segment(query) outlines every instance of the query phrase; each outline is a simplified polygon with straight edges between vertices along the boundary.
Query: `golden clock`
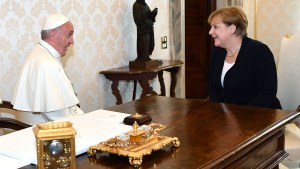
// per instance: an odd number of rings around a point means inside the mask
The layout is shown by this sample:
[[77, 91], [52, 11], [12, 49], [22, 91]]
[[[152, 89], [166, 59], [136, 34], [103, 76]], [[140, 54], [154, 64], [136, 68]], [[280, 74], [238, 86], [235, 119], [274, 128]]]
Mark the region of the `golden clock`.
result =
[[36, 124], [38, 125], [32, 129], [34, 133], [36, 138], [37, 152], [37, 163], [38, 169], [76, 169], [75, 158], [75, 136], [76, 132], [74, 128], [72, 127], [72, 123], [68, 122], [47, 122], [49, 123]]

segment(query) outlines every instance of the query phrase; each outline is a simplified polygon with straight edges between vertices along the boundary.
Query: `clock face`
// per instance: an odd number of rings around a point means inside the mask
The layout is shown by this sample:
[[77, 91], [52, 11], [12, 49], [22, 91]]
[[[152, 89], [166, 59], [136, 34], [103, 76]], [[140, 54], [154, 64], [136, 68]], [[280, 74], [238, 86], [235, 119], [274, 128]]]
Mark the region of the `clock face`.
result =
[[49, 144], [48, 150], [49, 148], [49, 153], [53, 155], [54, 156], [60, 155], [63, 151], [64, 147], [63, 143], [61, 141], [57, 140], [52, 140]]
[[66, 168], [70, 167], [71, 163], [71, 149], [70, 140], [68, 139], [57, 139], [53, 140], [46, 140], [43, 142], [44, 152], [43, 158], [44, 164], [45, 169], [60, 168]]

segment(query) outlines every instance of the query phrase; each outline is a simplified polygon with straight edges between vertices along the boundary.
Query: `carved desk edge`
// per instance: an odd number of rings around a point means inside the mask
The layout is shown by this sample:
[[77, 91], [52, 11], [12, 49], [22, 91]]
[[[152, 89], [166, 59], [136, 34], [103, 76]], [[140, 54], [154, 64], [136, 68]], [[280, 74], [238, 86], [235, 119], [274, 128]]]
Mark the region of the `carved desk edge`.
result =
[[[295, 119], [300, 116], [300, 112], [293, 111], [290, 115], [281, 120], [262, 131], [253, 137], [250, 138], [243, 143], [238, 147], [234, 148], [225, 155], [220, 158], [217, 159], [212, 162], [208, 163], [201, 167], [206, 168], [225, 167], [235, 166], [239, 166], [239, 165], [235, 163], [242, 163], [246, 161], [247, 159], [243, 159], [246, 160], [242, 162], [237, 162], [237, 160], [241, 157], [245, 158], [245, 154], [247, 154], [248, 150], [249, 149], [253, 149], [253, 148], [257, 150], [262, 149], [267, 146], [269, 146], [267, 144], [275, 140], [276, 141], [281, 141], [282, 147], [283, 145], [282, 150], [276, 148], [277, 152], [271, 152], [273, 153], [269, 155], [267, 159], [261, 159], [260, 165], [256, 165], [255, 168], [264, 168], [268, 166], [268, 168], [276, 168], [282, 160], [288, 156], [288, 155], [289, 154], [284, 151], [284, 127]], [[236, 156], [236, 154], [240, 154], [240, 156]], [[245, 149], [241, 148], [241, 146], [245, 148], [247, 149]], [[232, 157], [236, 157], [234, 159], [230, 158]], [[263, 139], [258, 139], [258, 138], [262, 138]]]

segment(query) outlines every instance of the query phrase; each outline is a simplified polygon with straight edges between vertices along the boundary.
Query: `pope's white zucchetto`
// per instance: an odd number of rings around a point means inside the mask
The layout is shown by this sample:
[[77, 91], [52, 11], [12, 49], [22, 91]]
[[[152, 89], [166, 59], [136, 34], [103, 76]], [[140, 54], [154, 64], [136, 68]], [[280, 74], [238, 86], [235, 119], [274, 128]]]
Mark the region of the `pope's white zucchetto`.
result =
[[49, 16], [46, 20], [43, 25], [42, 30], [48, 30], [56, 28], [64, 24], [69, 21], [70, 21], [66, 16], [59, 14], [53, 14]]

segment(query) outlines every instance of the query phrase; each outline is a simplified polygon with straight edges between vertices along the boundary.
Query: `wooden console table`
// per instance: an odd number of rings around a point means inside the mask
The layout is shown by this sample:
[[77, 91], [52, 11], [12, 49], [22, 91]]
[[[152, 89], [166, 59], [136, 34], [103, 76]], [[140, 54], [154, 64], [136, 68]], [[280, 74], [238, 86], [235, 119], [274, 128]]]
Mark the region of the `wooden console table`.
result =
[[138, 81], [142, 89], [142, 93], [140, 97], [142, 98], [150, 94], [151, 95], [157, 95], [157, 94], [152, 88], [149, 83], [149, 80], [151, 80], [158, 76], [159, 81], [161, 89], [161, 94], [159, 95], [165, 96], [166, 94], [164, 81], [163, 76], [163, 71], [167, 71], [171, 73], [171, 80], [170, 95], [171, 97], [175, 97], [175, 89], [177, 81], [177, 73], [183, 62], [178, 60], [160, 60], [163, 62], [158, 67], [152, 68], [131, 68], [128, 66], [113, 69], [102, 71], [99, 73], [104, 75], [108, 80], [112, 81], [111, 89], [113, 94], [116, 98], [117, 102], [115, 103], [118, 105], [123, 103], [118, 87], [120, 79], [121, 80], [134, 80], [133, 100], [135, 100], [136, 90], [136, 82]]

